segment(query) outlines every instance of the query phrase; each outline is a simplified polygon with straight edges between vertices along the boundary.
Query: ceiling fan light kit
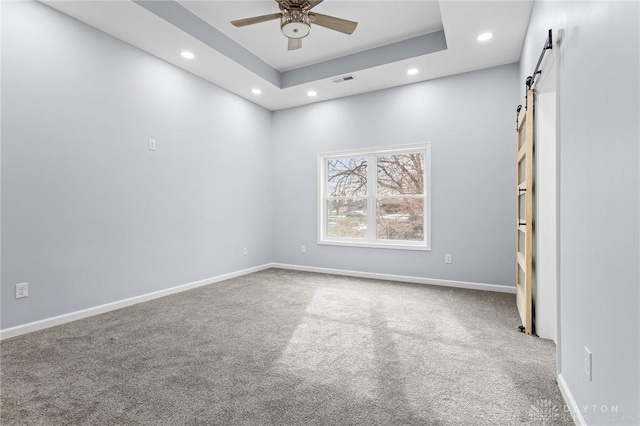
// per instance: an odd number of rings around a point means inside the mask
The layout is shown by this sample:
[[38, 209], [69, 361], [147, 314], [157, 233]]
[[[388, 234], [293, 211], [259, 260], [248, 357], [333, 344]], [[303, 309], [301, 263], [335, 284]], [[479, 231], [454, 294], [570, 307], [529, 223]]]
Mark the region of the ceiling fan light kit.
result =
[[313, 13], [309, 11], [324, 0], [276, 0], [281, 12], [267, 15], [257, 16], [233, 21], [230, 23], [237, 27], [242, 27], [272, 20], [280, 19], [280, 25], [282, 33], [288, 38], [288, 50], [293, 50], [300, 49], [302, 45], [301, 39], [309, 35], [311, 30], [311, 23], [336, 31], [349, 35], [353, 33], [357, 26], [357, 22], [347, 20], [331, 16]]
[[310, 20], [308, 14], [297, 10], [292, 10], [291, 12], [283, 13], [281, 20], [281, 31], [287, 38], [300, 39], [306, 37], [310, 32]]

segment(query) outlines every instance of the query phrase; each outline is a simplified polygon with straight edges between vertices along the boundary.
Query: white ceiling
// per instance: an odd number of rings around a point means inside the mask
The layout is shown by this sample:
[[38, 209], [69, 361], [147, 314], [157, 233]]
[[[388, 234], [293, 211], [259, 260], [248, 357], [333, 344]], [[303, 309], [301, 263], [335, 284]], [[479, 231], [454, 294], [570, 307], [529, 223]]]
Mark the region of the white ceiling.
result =
[[[91, 0], [73, 1], [42, 0], [48, 5], [271, 110], [276, 110], [516, 62], [519, 58], [532, 7], [532, 0], [492, 1], [416, 0], [410, 1], [326, 0], [317, 6], [313, 11], [358, 22], [358, 27], [351, 36], [313, 25], [311, 34], [304, 39], [302, 50], [287, 51], [287, 38], [280, 32], [278, 20], [237, 28], [229, 23], [233, 20], [279, 12], [275, 0], [245, 1], [192, 0], [170, 1]], [[489, 42], [479, 42], [476, 36], [488, 30], [495, 35]], [[332, 82], [333, 78], [353, 74], [354, 80], [337, 84]], [[192, 60], [185, 60], [179, 55], [182, 50], [189, 50], [197, 56]], [[412, 66], [421, 70], [417, 75], [409, 76], [406, 72]], [[307, 96], [309, 89], [319, 93], [314, 99]], [[254, 87], [262, 89], [261, 95], [251, 94]], [[442, 29], [447, 42], [444, 46]]]

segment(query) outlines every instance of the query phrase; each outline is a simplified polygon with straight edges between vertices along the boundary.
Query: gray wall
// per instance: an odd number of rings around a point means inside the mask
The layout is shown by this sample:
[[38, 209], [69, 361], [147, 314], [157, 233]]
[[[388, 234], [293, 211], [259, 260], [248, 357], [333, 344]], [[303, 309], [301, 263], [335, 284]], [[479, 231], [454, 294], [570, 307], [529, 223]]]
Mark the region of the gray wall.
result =
[[[565, 30], [559, 53], [560, 78], [558, 86], [560, 139], [560, 332], [561, 371], [588, 424], [640, 424], [640, 340], [639, 336], [640, 262], [640, 125], [640, 8], [638, 2], [608, 2], [535, 2], [521, 61], [520, 83], [533, 71], [549, 28]], [[583, 370], [583, 353], [586, 345], [593, 354], [593, 381], [589, 382]], [[617, 415], [600, 415], [602, 405], [610, 410], [617, 406]]]
[[[277, 112], [273, 114], [274, 170], [274, 261], [280, 263], [514, 286], [515, 269], [515, 192], [515, 109], [518, 99], [517, 83], [518, 65], [500, 67]], [[398, 145], [430, 140], [432, 147], [432, 235], [430, 252], [316, 245], [317, 157], [318, 152]], [[444, 264], [445, 252], [453, 255], [453, 264]], [[306, 254], [300, 254], [300, 245], [306, 245]]]
[[[270, 112], [38, 3], [4, 3], [2, 7], [2, 304], [1, 328], [5, 328], [271, 262], [272, 252]], [[14, 284], [29, 281], [29, 298], [14, 299]], [[157, 139], [157, 152], [147, 150], [148, 138]], [[242, 256], [243, 245], [249, 247], [249, 256]]]

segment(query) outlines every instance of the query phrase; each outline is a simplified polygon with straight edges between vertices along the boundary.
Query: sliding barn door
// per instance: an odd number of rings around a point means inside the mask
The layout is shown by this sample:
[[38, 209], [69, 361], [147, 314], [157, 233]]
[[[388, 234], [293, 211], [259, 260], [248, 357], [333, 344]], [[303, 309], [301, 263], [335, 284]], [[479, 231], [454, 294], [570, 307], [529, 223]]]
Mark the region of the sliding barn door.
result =
[[528, 90], [524, 107], [519, 109], [517, 123], [517, 241], [517, 259], [516, 298], [517, 306], [525, 332], [530, 335], [533, 331], [533, 301], [532, 297], [533, 291], [533, 232], [534, 206], [533, 202], [534, 182], [534, 166], [533, 162], [534, 150], [534, 122], [533, 118], [534, 110], [534, 90]]

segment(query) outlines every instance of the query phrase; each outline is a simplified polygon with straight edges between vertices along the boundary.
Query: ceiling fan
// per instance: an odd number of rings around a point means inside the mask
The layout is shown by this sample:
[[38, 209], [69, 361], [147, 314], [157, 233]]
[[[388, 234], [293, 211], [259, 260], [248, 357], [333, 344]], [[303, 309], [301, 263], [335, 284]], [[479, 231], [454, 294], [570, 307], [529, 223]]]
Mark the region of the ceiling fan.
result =
[[294, 50], [302, 48], [302, 38], [306, 37], [310, 32], [312, 23], [326, 28], [351, 35], [359, 24], [355, 22], [335, 17], [312, 12], [310, 10], [319, 4], [324, 0], [276, 0], [281, 12], [232, 21], [230, 23], [237, 27], [242, 27], [254, 24], [273, 20], [280, 19], [280, 27], [282, 32], [288, 39], [288, 50]]

